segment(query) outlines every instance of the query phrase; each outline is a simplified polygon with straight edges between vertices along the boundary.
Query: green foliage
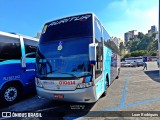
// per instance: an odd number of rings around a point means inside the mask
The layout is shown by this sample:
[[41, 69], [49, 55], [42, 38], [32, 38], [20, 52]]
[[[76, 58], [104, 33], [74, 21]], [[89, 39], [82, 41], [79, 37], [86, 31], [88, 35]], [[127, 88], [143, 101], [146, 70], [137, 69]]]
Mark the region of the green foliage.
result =
[[158, 34], [158, 32], [154, 32], [152, 35], [152, 36], [155, 40], [156, 37], [156, 34]]
[[141, 32], [140, 31], [137, 38], [140, 39], [142, 39], [144, 36], [145, 35]]
[[153, 56], [157, 56], [157, 54], [158, 53], [154, 52], [150, 55]]
[[143, 56], [147, 54], [149, 52], [146, 50], [138, 50], [131, 52], [131, 56], [134, 57]]
[[138, 50], [139, 44], [141, 42], [138, 38], [138, 40], [133, 41], [130, 47], [130, 48], [131, 53], [133, 51]]
[[155, 56], [158, 54], [156, 53], [158, 49], [158, 42], [159, 41], [155, 40], [156, 36], [157, 33], [153, 33], [152, 36], [150, 36], [147, 34], [144, 35], [143, 33], [139, 33], [137, 39], [138, 40], [133, 41], [129, 40], [126, 44], [126, 48], [131, 52], [129, 54], [128, 52], [125, 56], [124, 54], [124, 58], [131, 57], [144, 56], [148, 55], [146, 56]]
[[128, 53], [124, 55], [124, 59], [125, 58], [131, 57], [131, 53]]
[[121, 55], [122, 55], [125, 50], [125, 47], [122, 41], [119, 46], [120, 51]]

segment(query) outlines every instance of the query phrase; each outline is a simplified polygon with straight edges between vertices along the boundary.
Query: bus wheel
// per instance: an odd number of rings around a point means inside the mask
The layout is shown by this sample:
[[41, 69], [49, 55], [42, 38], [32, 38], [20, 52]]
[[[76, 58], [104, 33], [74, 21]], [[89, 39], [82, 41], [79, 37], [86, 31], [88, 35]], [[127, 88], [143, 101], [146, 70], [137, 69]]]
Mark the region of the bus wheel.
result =
[[120, 77], [118, 76], [114, 79], [118, 79]]
[[116, 78], [114, 79], [118, 79], [119, 77], [120, 71], [120, 67], [118, 70], [118, 74]]
[[107, 74], [106, 81], [106, 89], [102, 95], [103, 97], [107, 95], [107, 88], [109, 87], [108, 76]]
[[3, 87], [1, 91], [2, 94], [1, 95], [2, 102], [6, 104], [12, 104], [16, 102], [19, 96], [19, 93], [18, 86], [12, 85], [7, 85]]

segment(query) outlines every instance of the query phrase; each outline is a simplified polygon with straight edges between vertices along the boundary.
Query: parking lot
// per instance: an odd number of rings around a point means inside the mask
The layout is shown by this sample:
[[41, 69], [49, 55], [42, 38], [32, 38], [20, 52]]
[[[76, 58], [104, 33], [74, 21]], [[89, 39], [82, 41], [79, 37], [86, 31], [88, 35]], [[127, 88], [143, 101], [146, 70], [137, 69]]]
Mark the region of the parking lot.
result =
[[70, 118], [77, 119], [103, 119], [107, 118], [110, 119], [114, 119], [118, 117], [122, 118], [120, 119], [125, 119], [125, 117], [127, 117], [126, 119], [134, 119], [134, 120], [139, 118], [144, 119], [151, 119], [151, 116], [155, 118], [152, 119], [160, 119], [160, 106], [160, 76], [158, 67], [156, 62], [148, 62], [147, 65], [148, 65], [148, 69], [144, 71], [143, 72], [143, 67], [133, 67], [121, 68], [121, 71], [119, 79], [116, 79], [111, 85], [108, 90], [107, 95], [106, 97], [103, 97], [99, 99], [96, 103], [92, 104], [69, 103], [67, 102], [56, 102], [38, 98], [37, 96], [33, 96], [25, 99], [11, 106], [1, 108], [0, 112], [9, 111], [15, 111], [22, 112], [26, 111], [39, 112], [45, 113], [45, 117], [49, 116], [50, 117], [54, 117], [58, 118], [59, 117], [62, 119], [72, 119]]

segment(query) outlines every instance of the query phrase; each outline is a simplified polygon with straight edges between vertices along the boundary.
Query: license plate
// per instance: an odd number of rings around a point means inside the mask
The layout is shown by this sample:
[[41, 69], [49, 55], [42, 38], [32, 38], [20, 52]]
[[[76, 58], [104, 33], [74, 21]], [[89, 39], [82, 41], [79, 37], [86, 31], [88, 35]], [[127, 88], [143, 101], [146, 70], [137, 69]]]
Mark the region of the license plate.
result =
[[62, 94], [54, 94], [54, 97], [57, 98], [64, 98], [64, 95]]

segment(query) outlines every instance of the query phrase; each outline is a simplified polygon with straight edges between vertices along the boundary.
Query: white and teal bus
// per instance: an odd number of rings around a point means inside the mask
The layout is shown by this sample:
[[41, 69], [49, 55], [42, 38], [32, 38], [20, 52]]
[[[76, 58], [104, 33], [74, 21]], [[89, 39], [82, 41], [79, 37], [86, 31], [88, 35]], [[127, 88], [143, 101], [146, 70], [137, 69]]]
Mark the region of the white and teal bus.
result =
[[84, 102], [89, 103], [96, 102], [102, 95], [106, 95], [107, 89], [114, 79], [118, 77], [120, 70], [120, 58], [118, 49], [114, 42], [113, 42], [105, 29], [95, 15], [91, 13], [86, 13], [88, 14], [83, 14], [72, 16], [67, 17], [49, 22], [45, 24], [41, 35], [40, 40], [37, 51], [36, 64], [36, 86], [37, 94], [42, 97], [50, 99], [63, 101]]

